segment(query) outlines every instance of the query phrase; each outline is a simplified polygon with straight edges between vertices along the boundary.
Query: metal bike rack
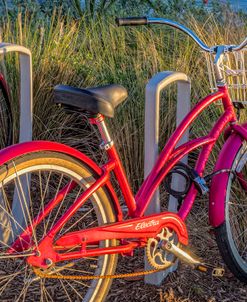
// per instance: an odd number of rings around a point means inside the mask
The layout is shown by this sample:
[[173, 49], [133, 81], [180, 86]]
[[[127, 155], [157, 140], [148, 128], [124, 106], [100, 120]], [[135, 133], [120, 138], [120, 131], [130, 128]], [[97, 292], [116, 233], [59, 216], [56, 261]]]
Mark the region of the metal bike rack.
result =
[[[32, 56], [30, 50], [22, 46], [13, 44], [5, 43], [0, 43], [0, 55], [4, 55], [8, 53], [19, 53], [20, 73], [20, 115], [19, 138], [19, 142], [23, 142], [32, 140], [32, 133], [33, 111], [33, 101], [32, 68]], [[6, 213], [4, 216], [4, 211], [0, 211], [1, 215], [1, 221], [7, 223], [12, 224], [12, 227], [16, 233], [20, 232], [22, 227], [25, 222], [25, 215], [23, 212], [23, 205], [19, 201], [16, 190], [14, 193], [12, 209], [13, 216], [16, 217], [17, 222], [7, 220]], [[25, 179], [21, 179], [21, 181], [24, 185], [25, 191], [29, 190], [28, 189], [28, 185], [25, 186], [25, 183], [29, 180]], [[8, 234], [4, 234], [4, 232], [0, 232], [0, 238], [7, 238]], [[24, 196], [28, 196], [28, 192], [24, 192], [23, 191]], [[28, 201], [28, 197], [26, 200]]]
[[20, 125], [19, 138], [19, 142], [22, 142], [32, 140], [32, 124], [33, 114], [32, 110], [33, 106], [33, 102], [32, 79], [32, 58], [30, 50], [22, 46], [17, 45], [8, 43], [0, 43], [0, 55], [5, 55], [6, 53], [15, 52], [19, 53], [20, 67]]
[[[158, 157], [159, 141], [159, 128], [160, 106], [160, 95], [161, 91], [167, 88], [170, 84], [177, 84], [177, 100], [176, 123], [178, 125], [190, 110], [190, 98], [191, 86], [189, 77], [185, 74], [180, 72], [164, 71], [166, 72], [161, 72], [152, 77], [146, 86], [145, 97], [145, 123], [144, 146], [144, 177], [146, 178], [152, 169]], [[145, 276], [145, 281], [146, 283], [159, 285], [170, 272], [175, 271], [177, 267], [177, 263], [165, 271], [164, 271]], [[157, 190], [145, 214], [152, 214], [160, 211], [160, 205], [159, 190]], [[182, 180], [175, 174], [172, 179], [172, 188], [181, 190], [181, 187], [185, 185]], [[168, 210], [173, 212], [177, 212], [177, 199], [170, 195]], [[187, 131], [181, 139], [178, 145], [186, 142], [189, 138], [189, 132]], [[145, 269], [151, 269], [150, 265], [145, 258]], [[187, 164], [187, 156], [182, 161]]]

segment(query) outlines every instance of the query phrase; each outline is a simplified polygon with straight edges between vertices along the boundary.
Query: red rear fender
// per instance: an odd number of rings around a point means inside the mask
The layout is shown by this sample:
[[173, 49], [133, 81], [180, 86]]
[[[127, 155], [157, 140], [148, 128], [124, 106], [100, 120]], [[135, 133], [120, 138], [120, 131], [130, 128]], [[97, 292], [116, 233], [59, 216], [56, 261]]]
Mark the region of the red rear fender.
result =
[[[16, 158], [24, 155], [30, 153], [45, 151], [57, 152], [71, 156], [84, 163], [99, 176], [102, 174], [102, 170], [97, 164], [84, 154], [77, 150], [65, 145], [59, 143], [47, 141], [33, 141], [31, 142], [26, 142], [10, 146], [0, 151], [0, 166]], [[106, 186], [112, 198], [117, 215], [119, 221], [122, 220], [122, 213], [117, 196], [110, 182], [107, 182], [105, 186]]]

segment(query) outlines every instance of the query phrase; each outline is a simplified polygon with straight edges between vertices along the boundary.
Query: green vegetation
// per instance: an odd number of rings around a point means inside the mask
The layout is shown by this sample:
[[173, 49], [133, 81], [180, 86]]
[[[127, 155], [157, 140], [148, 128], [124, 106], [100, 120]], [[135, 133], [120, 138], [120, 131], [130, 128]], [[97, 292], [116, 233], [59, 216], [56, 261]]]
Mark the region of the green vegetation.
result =
[[[178, 31], [162, 26], [130, 28], [118, 28], [114, 23], [113, 13], [119, 8], [123, 12], [124, 6], [120, 3], [111, 6], [110, 15], [91, 18], [81, 9], [79, 19], [72, 14], [64, 15], [64, 8], [56, 9], [52, 12], [39, 14], [36, 9], [31, 12], [22, 7], [15, 11], [17, 18], [13, 18], [11, 13], [2, 17], [1, 28], [2, 40], [23, 45], [31, 49], [33, 56], [34, 86], [34, 138], [60, 141], [78, 148], [92, 155], [97, 146], [97, 142], [91, 140], [93, 134], [89, 131], [91, 126], [87, 123], [81, 124], [81, 117], [76, 114], [72, 115], [67, 114], [52, 103], [52, 90], [55, 85], [61, 83], [81, 87], [93, 86], [111, 83], [120, 83], [129, 90], [129, 99], [116, 110], [116, 118], [108, 120], [126, 169], [128, 174], [131, 178], [135, 189], [141, 182], [143, 175], [143, 137], [144, 115], [144, 100], [145, 84], [155, 73], [165, 70], [177, 70], [187, 73], [191, 78], [193, 103], [197, 102], [200, 98], [206, 95], [209, 91], [206, 63], [204, 55], [191, 39]], [[153, 13], [165, 16], [170, 15], [196, 32], [207, 44], [212, 45], [219, 43], [238, 43], [245, 37], [247, 20], [227, 9], [222, 9], [220, 14], [213, 14], [195, 6], [187, 7], [177, 15], [175, 5], [172, 12], [164, 7], [158, 7]], [[176, 100], [173, 87], [163, 96], [161, 112], [161, 141], [163, 145], [171, 132], [174, 128]], [[15, 122], [17, 127], [18, 115], [18, 63], [16, 58], [8, 54], [5, 66], [8, 80], [14, 93], [13, 104], [16, 113]], [[212, 107], [203, 117], [191, 131], [193, 136], [203, 133], [207, 127], [211, 124], [220, 107]], [[140, 8], [143, 12], [147, 11], [149, 0]], [[102, 161], [102, 157], [98, 152], [94, 159]]]

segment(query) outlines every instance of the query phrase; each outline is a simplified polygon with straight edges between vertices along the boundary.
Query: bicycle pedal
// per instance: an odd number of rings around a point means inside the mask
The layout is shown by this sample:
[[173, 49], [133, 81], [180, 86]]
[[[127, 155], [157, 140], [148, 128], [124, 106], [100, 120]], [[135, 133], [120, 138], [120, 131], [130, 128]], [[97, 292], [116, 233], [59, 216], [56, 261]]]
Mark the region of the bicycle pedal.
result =
[[215, 268], [211, 268], [204, 265], [199, 265], [195, 267], [195, 269], [201, 272], [205, 273], [209, 273], [212, 275], [210, 276], [217, 277], [223, 277], [225, 272], [224, 268], [219, 267]]
[[224, 268], [214, 268], [212, 271], [212, 276], [215, 277], [223, 277], [225, 273], [225, 272]]

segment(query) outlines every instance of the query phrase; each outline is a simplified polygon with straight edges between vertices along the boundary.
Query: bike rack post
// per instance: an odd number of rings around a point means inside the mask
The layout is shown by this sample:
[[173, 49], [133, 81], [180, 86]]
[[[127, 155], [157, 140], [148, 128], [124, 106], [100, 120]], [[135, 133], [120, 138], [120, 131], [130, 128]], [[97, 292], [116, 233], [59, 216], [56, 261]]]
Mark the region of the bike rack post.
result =
[[6, 53], [15, 52], [19, 53], [20, 61], [20, 125], [19, 138], [19, 142], [29, 141], [32, 140], [32, 123], [33, 115], [32, 111], [33, 105], [32, 77], [32, 58], [30, 50], [22, 46], [8, 43], [0, 43], [0, 55], [5, 55]]
[[[0, 55], [4, 55], [11, 52], [19, 53], [20, 71], [20, 103], [19, 101], [20, 109], [20, 117], [19, 138], [19, 142], [23, 142], [32, 140], [33, 103], [33, 99], [32, 70], [32, 56], [30, 50], [22, 46], [8, 43], [0, 43]], [[21, 230], [24, 223], [27, 223], [25, 216], [25, 213], [23, 213], [23, 207], [19, 201], [16, 190], [14, 193], [12, 209], [13, 216], [16, 218], [17, 223], [12, 221], [6, 222], [12, 224], [12, 228], [15, 233], [19, 233]], [[28, 188], [27, 179], [21, 179], [22, 184], [25, 189], [24, 196], [26, 202], [28, 202]], [[0, 231], [0, 237], [4, 238], [8, 238], [9, 234]], [[1, 221], [6, 221], [7, 218], [1, 216]]]
[[[176, 123], [178, 125], [190, 110], [190, 98], [191, 86], [189, 77], [185, 74], [180, 72], [164, 71], [166, 72], [161, 72], [152, 77], [146, 86], [145, 97], [145, 123], [144, 146], [144, 177], [146, 178], [152, 169], [158, 157], [159, 140], [160, 94], [169, 84], [177, 84], [177, 100]], [[145, 282], [151, 284], [159, 285], [169, 273], [176, 270], [178, 264], [175, 264], [167, 270], [145, 276]], [[160, 205], [159, 190], [157, 190], [146, 212], [146, 215], [160, 212]], [[174, 175], [172, 179], [172, 185], [173, 189], [181, 189], [184, 184], [182, 180], [178, 176]], [[177, 200], [172, 196], [170, 196], [168, 210], [173, 212], [177, 212]], [[179, 144], [186, 142], [189, 138], [188, 130], [180, 141]], [[145, 257], [145, 268], [147, 270], [151, 268]], [[187, 156], [182, 161], [187, 164]]]

